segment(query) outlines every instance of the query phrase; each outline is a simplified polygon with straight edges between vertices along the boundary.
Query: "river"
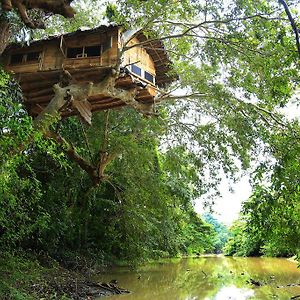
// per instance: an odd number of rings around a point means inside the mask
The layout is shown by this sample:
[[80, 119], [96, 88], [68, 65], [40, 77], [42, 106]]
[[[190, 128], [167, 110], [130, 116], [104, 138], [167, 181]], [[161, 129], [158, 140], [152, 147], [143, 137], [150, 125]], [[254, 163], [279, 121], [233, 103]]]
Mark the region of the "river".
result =
[[[233, 300], [254, 299], [277, 299], [284, 300], [299, 295], [296, 299], [300, 300], [300, 271], [295, 263], [283, 258], [241, 258], [217, 256], [205, 257], [167, 260], [146, 265], [136, 270], [131, 270], [124, 267], [120, 267], [113, 269], [97, 278], [99, 281], [108, 282], [113, 279], [117, 280], [119, 285], [131, 291], [130, 294], [107, 297], [108, 300], [200, 300], [225, 300], [229, 299]], [[256, 286], [249, 282], [251, 279], [262, 284], [260, 286]]]

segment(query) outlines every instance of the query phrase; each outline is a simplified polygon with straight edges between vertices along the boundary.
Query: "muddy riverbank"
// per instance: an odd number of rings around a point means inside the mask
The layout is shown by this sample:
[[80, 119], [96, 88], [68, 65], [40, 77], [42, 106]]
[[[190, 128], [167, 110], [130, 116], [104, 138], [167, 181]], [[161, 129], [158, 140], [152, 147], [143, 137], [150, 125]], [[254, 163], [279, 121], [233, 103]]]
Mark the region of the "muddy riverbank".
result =
[[[77, 256], [74, 262], [74, 258], [62, 260], [58, 259], [54, 259], [46, 255], [18, 252], [10, 253], [4, 252], [0, 254], [0, 300], [31, 299], [61, 299], [90, 300], [107, 296], [124, 294], [129, 292], [127, 289], [121, 288], [116, 280], [112, 280], [105, 282], [95, 280], [96, 274], [104, 268], [101, 264], [91, 266], [90, 262]], [[106, 266], [106, 271], [110, 268]]]

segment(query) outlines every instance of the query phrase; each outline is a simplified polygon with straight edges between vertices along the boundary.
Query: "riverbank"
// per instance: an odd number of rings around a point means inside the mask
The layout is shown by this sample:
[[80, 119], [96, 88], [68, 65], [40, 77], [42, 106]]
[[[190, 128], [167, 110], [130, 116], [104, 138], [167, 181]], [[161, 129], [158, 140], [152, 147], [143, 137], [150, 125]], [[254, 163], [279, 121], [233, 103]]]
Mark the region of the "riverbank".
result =
[[[272, 293], [289, 292], [288, 289], [294, 289], [292, 296], [300, 292], [296, 281], [286, 281], [282, 276], [291, 266], [284, 262], [292, 259], [266, 258], [250, 258], [226, 257], [220, 254], [209, 254], [169, 259], [152, 260], [134, 269], [123, 262], [117, 266], [112, 263], [108, 265], [103, 262], [108, 260], [75, 253], [69, 253], [55, 259], [44, 253], [39, 253], [19, 251], [9, 252], [0, 253], [0, 290], [1, 300], [62, 299], [91, 300], [97, 297], [112, 295], [129, 292], [117, 286], [118, 284], [132, 291], [134, 295], [129, 295], [124, 298], [133, 299], [137, 293], [144, 294], [144, 286], [149, 284], [148, 279], [153, 277], [151, 270], [160, 270], [163, 279], [178, 274], [165, 285], [160, 281], [162, 291], [173, 284], [173, 280], [184, 280], [184, 285], [195, 277], [197, 282], [203, 281], [210, 281], [217, 285], [222, 282], [227, 282], [231, 284], [235, 284], [238, 288], [251, 289], [251, 278], [261, 283], [262, 290], [266, 290], [269, 286], [273, 287]], [[258, 268], [260, 276], [256, 277], [251, 273], [253, 268]], [[273, 269], [278, 263], [282, 265], [283, 272]], [[166, 267], [173, 271], [166, 277]], [[149, 292], [153, 291], [154, 287], [150, 287]], [[113, 295], [108, 299], [115, 299]], [[253, 266], [249, 269], [249, 263]], [[265, 267], [261, 268], [262, 263]], [[148, 297], [151, 298], [151, 292]]]
[[46, 254], [38, 254], [19, 252], [2, 252], [0, 255], [0, 294], [2, 300], [16, 299], [20, 300], [49, 299], [60, 299], [64, 300], [71, 299], [81, 300], [92, 299], [96, 297], [113, 295], [115, 294], [128, 293], [128, 291], [117, 286], [116, 282], [101, 283], [93, 281], [93, 277], [101, 268], [101, 264], [93, 268], [87, 267], [87, 261], [81, 259], [77, 255], [77, 261], [68, 267], [63, 263], [50, 257]]

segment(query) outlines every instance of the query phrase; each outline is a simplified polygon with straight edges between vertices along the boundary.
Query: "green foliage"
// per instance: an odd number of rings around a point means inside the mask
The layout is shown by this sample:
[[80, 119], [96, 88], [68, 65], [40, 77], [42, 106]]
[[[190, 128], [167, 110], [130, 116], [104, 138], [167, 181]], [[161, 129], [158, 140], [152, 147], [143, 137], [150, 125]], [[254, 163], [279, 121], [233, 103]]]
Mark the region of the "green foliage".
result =
[[58, 162], [60, 157], [56, 152], [56, 146], [51, 142], [49, 143], [43, 140], [40, 133], [34, 132], [31, 119], [21, 105], [22, 98], [22, 94], [17, 83], [11, 79], [3, 70], [1, 70], [0, 79], [0, 109], [1, 113], [0, 128], [1, 133], [0, 138], [0, 235], [1, 247], [10, 247], [22, 244], [25, 246], [31, 246], [31, 241], [38, 239], [39, 234], [47, 228], [49, 220], [49, 215], [43, 206], [44, 200], [42, 186], [32, 166], [35, 154], [39, 152], [54, 157]]
[[256, 174], [256, 184], [253, 195], [244, 205], [244, 214], [248, 214], [248, 225], [260, 231], [264, 242], [264, 252], [270, 255], [290, 255], [297, 254], [300, 248], [299, 239], [297, 238], [300, 234], [300, 228], [299, 217], [300, 213], [299, 198], [299, 183], [300, 167], [297, 153], [299, 153], [300, 145], [298, 138], [299, 134], [299, 126], [298, 121], [291, 122], [289, 131], [273, 133], [268, 139], [271, 154], [276, 160], [274, 167], [270, 169], [268, 164], [261, 166]]
[[203, 221], [202, 221], [198, 215], [191, 211], [190, 218], [184, 223], [183, 234], [183, 242], [182, 247], [184, 247], [183, 252], [191, 255], [198, 255], [204, 253], [211, 253], [214, 246], [213, 244], [214, 240], [213, 239], [214, 233], [211, 227]]
[[[29, 300], [34, 299], [30, 285], [33, 281], [37, 283], [40, 279], [41, 273], [41, 266], [35, 261], [30, 259], [23, 254], [17, 253], [12, 254], [7, 252], [2, 252], [0, 258], [0, 290], [1, 296], [4, 299]], [[19, 288], [21, 284], [22, 288]]]
[[[46, 213], [40, 209], [39, 201], [42, 194], [39, 183], [32, 172], [28, 160], [28, 153], [20, 153], [17, 148], [22, 146], [23, 143], [27, 141], [32, 132], [31, 119], [27, 115], [20, 104], [21, 100], [21, 94], [20, 90], [15, 82], [11, 82], [7, 74], [1, 70], [0, 79], [0, 86], [1, 90], [0, 99], [0, 107], [1, 115], [0, 126], [1, 130], [0, 143], [0, 157], [1, 161], [0, 170], [0, 238], [2, 246], [14, 244], [25, 238], [40, 227], [43, 228], [46, 221]], [[14, 151], [17, 155], [13, 156]]]
[[214, 233], [214, 235], [212, 235], [213, 245], [213, 253], [221, 253], [230, 235], [228, 229], [225, 225], [220, 222], [210, 214], [209, 213], [205, 213], [202, 217], [203, 217], [204, 221], [211, 225]]
[[230, 233], [231, 235], [228, 240], [223, 249], [225, 255], [232, 256], [232, 255], [241, 256], [259, 256], [263, 254], [261, 249], [262, 245], [262, 241], [260, 237], [260, 233], [255, 231], [248, 227], [246, 222], [243, 220], [239, 220], [234, 222], [230, 229]]
[[[91, 127], [82, 130], [82, 125], [75, 119], [66, 119], [60, 129], [63, 134], [68, 136], [81, 155], [87, 155], [91, 161], [96, 157], [103, 146], [105, 136], [104, 132], [106, 127], [109, 138], [105, 141], [106, 147], [105, 151], [118, 154], [115, 159], [106, 170], [108, 179], [103, 182], [99, 187], [94, 187], [86, 174], [75, 165], [70, 168], [60, 168], [50, 156], [44, 157], [43, 153], [37, 154], [32, 162], [32, 166], [44, 192], [43, 198], [47, 200], [42, 205], [49, 215], [48, 228], [42, 232], [39, 238], [39, 247], [46, 248], [54, 252], [58, 249], [82, 249], [102, 252], [115, 257], [132, 261], [163, 256], [175, 256], [180, 253], [202, 253], [210, 247], [209, 238], [210, 230], [193, 211], [191, 200], [197, 193], [194, 187], [199, 179], [191, 167], [181, 165], [174, 161], [184, 157], [179, 148], [162, 153], [158, 150], [156, 132], [163, 130], [157, 119], [146, 120], [132, 111], [126, 109], [122, 112], [98, 113], [93, 117], [95, 121]], [[88, 137], [88, 148], [84, 137]], [[97, 129], [101, 134], [95, 136]], [[109, 119], [109, 126], [104, 124]]]
[[[300, 246], [298, 237], [300, 234], [300, 228], [299, 217], [300, 213], [299, 198], [299, 177], [300, 167], [297, 154], [300, 146], [298, 139], [299, 127], [298, 122], [294, 121], [290, 126], [290, 131], [274, 133], [268, 136], [268, 142], [270, 145], [270, 157], [277, 162], [271, 161], [262, 165], [255, 171], [255, 188], [253, 194], [243, 205], [243, 209], [244, 221], [243, 226], [235, 226], [233, 238], [226, 247], [229, 255], [235, 253], [249, 256], [248, 252], [243, 250], [245, 244], [259, 245], [259, 252], [271, 256], [291, 256], [299, 253]], [[233, 244], [239, 244], [237, 247]]]
[[8, 74], [0, 68], [0, 112], [1, 116], [0, 123], [0, 149], [1, 153], [0, 158], [2, 163], [9, 159], [10, 153], [14, 151], [16, 146], [22, 144], [22, 142], [28, 138], [32, 131], [31, 120], [27, 115], [21, 104], [22, 98], [22, 94], [20, 89], [16, 82], [11, 80]]
[[[94, 116], [93, 127], [86, 128], [75, 118], [65, 119], [59, 129], [60, 133], [68, 137], [78, 152], [92, 161], [99, 155], [99, 149], [105, 146], [105, 151], [116, 154], [116, 158], [107, 169], [108, 178], [98, 187], [94, 187], [87, 174], [75, 164], [70, 168], [66, 165], [60, 149], [51, 143], [47, 143], [33, 133], [30, 119], [19, 105], [14, 116], [9, 115], [2, 120], [6, 127], [3, 138], [7, 138], [14, 125], [25, 132], [21, 136], [24, 141], [34, 136], [30, 148], [23, 153], [5, 152], [7, 160], [1, 169], [0, 179], [1, 187], [0, 219], [1, 229], [1, 244], [10, 247], [17, 245], [24, 247], [46, 250], [53, 254], [58, 255], [67, 250], [100, 252], [113, 257], [133, 261], [164, 256], [175, 256], [180, 253], [201, 253], [211, 247], [209, 239], [210, 230], [193, 211], [190, 200], [198, 194], [196, 189], [199, 179], [192, 167], [192, 158], [185, 149], [179, 147], [163, 153], [158, 150], [157, 132], [164, 132], [164, 127], [156, 119], [146, 120], [131, 110], [109, 114], [100, 112]], [[2, 101], [7, 105], [17, 105], [7, 97]], [[21, 141], [12, 139], [13, 147], [20, 147]], [[28, 119], [28, 128], [21, 125], [24, 119]], [[179, 160], [185, 158], [186, 166], [180, 165]], [[95, 137], [95, 130], [101, 133]], [[107, 127], [108, 141], [105, 133]], [[7, 140], [2, 143], [8, 146]], [[109, 120], [108, 127], [104, 124]]]
[[164, 104], [158, 118], [146, 119], [129, 109], [93, 114], [93, 126], [87, 128], [76, 118], [65, 119], [54, 129], [71, 143], [74, 151], [90, 164], [96, 163], [101, 153], [114, 154], [114, 158], [105, 170], [105, 175], [99, 186], [95, 186], [86, 173], [73, 161], [68, 161], [59, 147], [53, 142], [47, 142], [33, 130], [32, 121], [21, 107], [21, 91], [2, 70], [0, 76], [0, 132], [0, 238], [1, 244], [12, 247], [17, 244], [38, 249], [45, 249], [56, 254], [57, 250], [91, 250], [127, 260], [134, 260], [176, 255], [180, 253], [192, 254], [207, 251], [220, 251], [226, 239], [226, 230], [212, 219], [207, 220], [213, 227], [208, 226], [193, 212], [192, 201], [205, 193], [211, 193], [214, 202], [223, 169], [228, 178], [235, 180], [239, 169], [246, 169], [261, 162], [253, 176], [255, 191], [250, 200], [244, 204], [244, 219], [232, 227], [232, 236], [225, 248], [227, 254], [257, 255], [263, 252], [273, 254], [292, 254], [299, 250], [299, 210], [299, 160], [299, 124], [287, 120], [277, 110], [286, 105], [299, 82], [298, 61], [290, 28], [276, 8], [277, 1], [215, 1], [140, 1], [136, 0], [122, 1], [105, 6], [102, 1], [74, 1], [78, 12], [75, 19], [67, 21], [60, 17], [50, 18], [48, 31], [35, 33], [37, 37], [76, 30], [83, 26], [93, 27], [99, 25], [105, 13], [109, 20], [133, 28], [144, 28], [146, 36], [163, 39], [179, 79], [171, 88], [186, 92], [185, 97], [174, 96], [179, 101]]

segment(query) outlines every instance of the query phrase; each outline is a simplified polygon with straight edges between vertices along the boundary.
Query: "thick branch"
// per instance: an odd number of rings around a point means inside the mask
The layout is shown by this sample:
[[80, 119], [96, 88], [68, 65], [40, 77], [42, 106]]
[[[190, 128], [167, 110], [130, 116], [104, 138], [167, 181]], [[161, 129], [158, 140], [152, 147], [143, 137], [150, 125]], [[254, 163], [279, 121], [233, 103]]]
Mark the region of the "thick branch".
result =
[[152, 22], [155, 23], [160, 23], [169, 24], [172, 28], [175, 24], [175, 26], [182, 26], [186, 28], [195, 27], [199, 27], [208, 24], [224, 24], [233, 22], [238, 21], [244, 21], [253, 19], [258, 18], [268, 20], [282, 20], [282, 18], [278, 17], [269, 17], [270, 15], [275, 13], [277, 11], [274, 11], [269, 14], [257, 14], [249, 16], [242, 17], [236, 18], [232, 18], [216, 20], [207, 20], [207, 19], [202, 22], [197, 24], [193, 23], [189, 23], [177, 21], [167, 20]]
[[39, 9], [45, 12], [49, 12], [55, 14], [59, 14], [67, 18], [71, 18], [74, 17], [75, 11], [69, 4], [74, 0], [44, 0], [46, 1], [38, 0], [1, 0], [2, 10], [5, 11], [9, 11], [16, 8], [23, 22], [29, 27], [34, 29], [37, 28], [44, 28], [42, 22], [38, 21], [39, 22], [34, 22], [28, 18], [27, 10], [34, 9]]
[[293, 18], [290, 11], [288, 6], [286, 2], [283, 0], [279, 0], [279, 3], [282, 4], [288, 17], [290, 22], [295, 35], [296, 43], [299, 56], [300, 58], [300, 46], [299, 31]]
[[98, 172], [98, 176], [99, 180], [107, 179], [105, 178], [108, 177], [104, 174], [106, 168], [118, 155], [118, 153], [109, 153], [103, 152], [100, 154], [100, 158], [97, 171]]
[[[159, 41], [175, 39], [179, 39], [185, 37], [189, 37], [202, 39], [207, 40], [211, 40], [219, 42], [231, 47], [237, 51], [241, 53], [245, 54], [243, 50], [244, 49], [246, 49], [252, 52], [256, 53], [263, 54], [262, 52], [256, 49], [253, 49], [244, 44], [241, 47], [241, 42], [236, 42], [219, 37], [214, 33], [210, 35], [204, 35], [194, 34], [192, 30], [190, 34], [190, 30], [186, 30], [185, 32], [178, 34], [171, 35], [158, 38], [149, 39], [145, 41], [129, 46], [123, 48], [123, 52], [127, 51], [135, 47], [144, 47], [152, 42]], [[164, 50], [168, 52], [170, 50]], [[235, 48], [233, 46], [234, 44]]]
[[72, 144], [67, 141], [60, 135], [56, 133], [50, 131], [44, 134], [44, 137], [54, 139], [61, 147], [65, 154], [83, 170], [88, 174], [92, 181], [95, 186], [99, 185], [102, 181], [106, 179], [105, 170], [109, 163], [113, 161], [117, 157], [118, 153], [107, 154], [109, 153], [101, 153], [100, 160], [97, 166], [95, 166], [78, 154]]
[[8, 22], [4, 20], [0, 21], [0, 55], [2, 54], [8, 44], [11, 37], [11, 30], [9, 22]]
[[65, 87], [60, 87], [59, 84], [55, 84], [53, 88], [55, 93], [55, 95], [45, 109], [41, 113], [34, 121], [35, 127], [44, 132], [48, 132], [49, 128], [53, 123], [61, 118], [60, 114], [60, 110], [61, 110], [66, 106], [73, 101], [84, 101], [90, 96], [92, 91], [93, 83], [89, 82], [90, 83], [78, 84], [71, 84]]
[[58, 134], [53, 132], [48, 131], [50, 132], [45, 133], [45, 137], [54, 139], [62, 148], [63, 150], [71, 160], [77, 163], [82, 169], [88, 173], [88, 174], [93, 180], [94, 181], [98, 179], [97, 171], [95, 167], [77, 153], [74, 147], [62, 137]]
[[[151, 105], [138, 102], [135, 98], [138, 92], [138, 87], [136, 87], [126, 90], [115, 87], [115, 81], [118, 76], [111, 74], [99, 83], [95, 84], [91, 82], [85, 83], [71, 83], [61, 87], [58, 83], [53, 86], [55, 95], [48, 105], [36, 119], [35, 122], [35, 126], [41, 130], [47, 132], [52, 123], [60, 119], [60, 111], [71, 103], [81, 114], [79, 103], [88, 103], [87, 99], [91, 96], [98, 95], [104, 95], [111, 98], [118, 99], [140, 112], [147, 115], [152, 113], [150, 112]], [[86, 110], [90, 109], [88, 105], [85, 105]]]
[[100, 152], [98, 162], [94, 165], [82, 157], [76, 152], [74, 147], [58, 134], [54, 133], [50, 131], [50, 126], [59, 120], [61, 117], [60, 111], [67, 106], [75, 102], [88, 102], [88, 97], [94, 95], [105, 95], [112, 98], [118, 98], [139, 111], [144, 111], [147, 105], [138, 102], [135, 99], [137, 92], [137, 88], [126, 90], [116, 88], [115, 83], [116, 75], [111, 74], [98, 84], [93, 84], [92, 82], [84, 83], [72, 83], [72, 81], [66, 82], [65, 86], [59, 86], [63, 84], [55, 84], [54, 87], [55, 95], [47, 106], [38, 117], [34, 120], [34, 124], [37, 129], [43, 132], [44, 136], [48, 138], [53, 138], [62, 148], [69, 158], [80, 166], [91, 178], [94, 184], [97, 185], [102, 181], [106, 179], [105, 170], [108, 165], [119, 154], [115, 153], [107, 153], [108, 125], [108, 119], [107, 117], [104, 138], [104, 148]]

